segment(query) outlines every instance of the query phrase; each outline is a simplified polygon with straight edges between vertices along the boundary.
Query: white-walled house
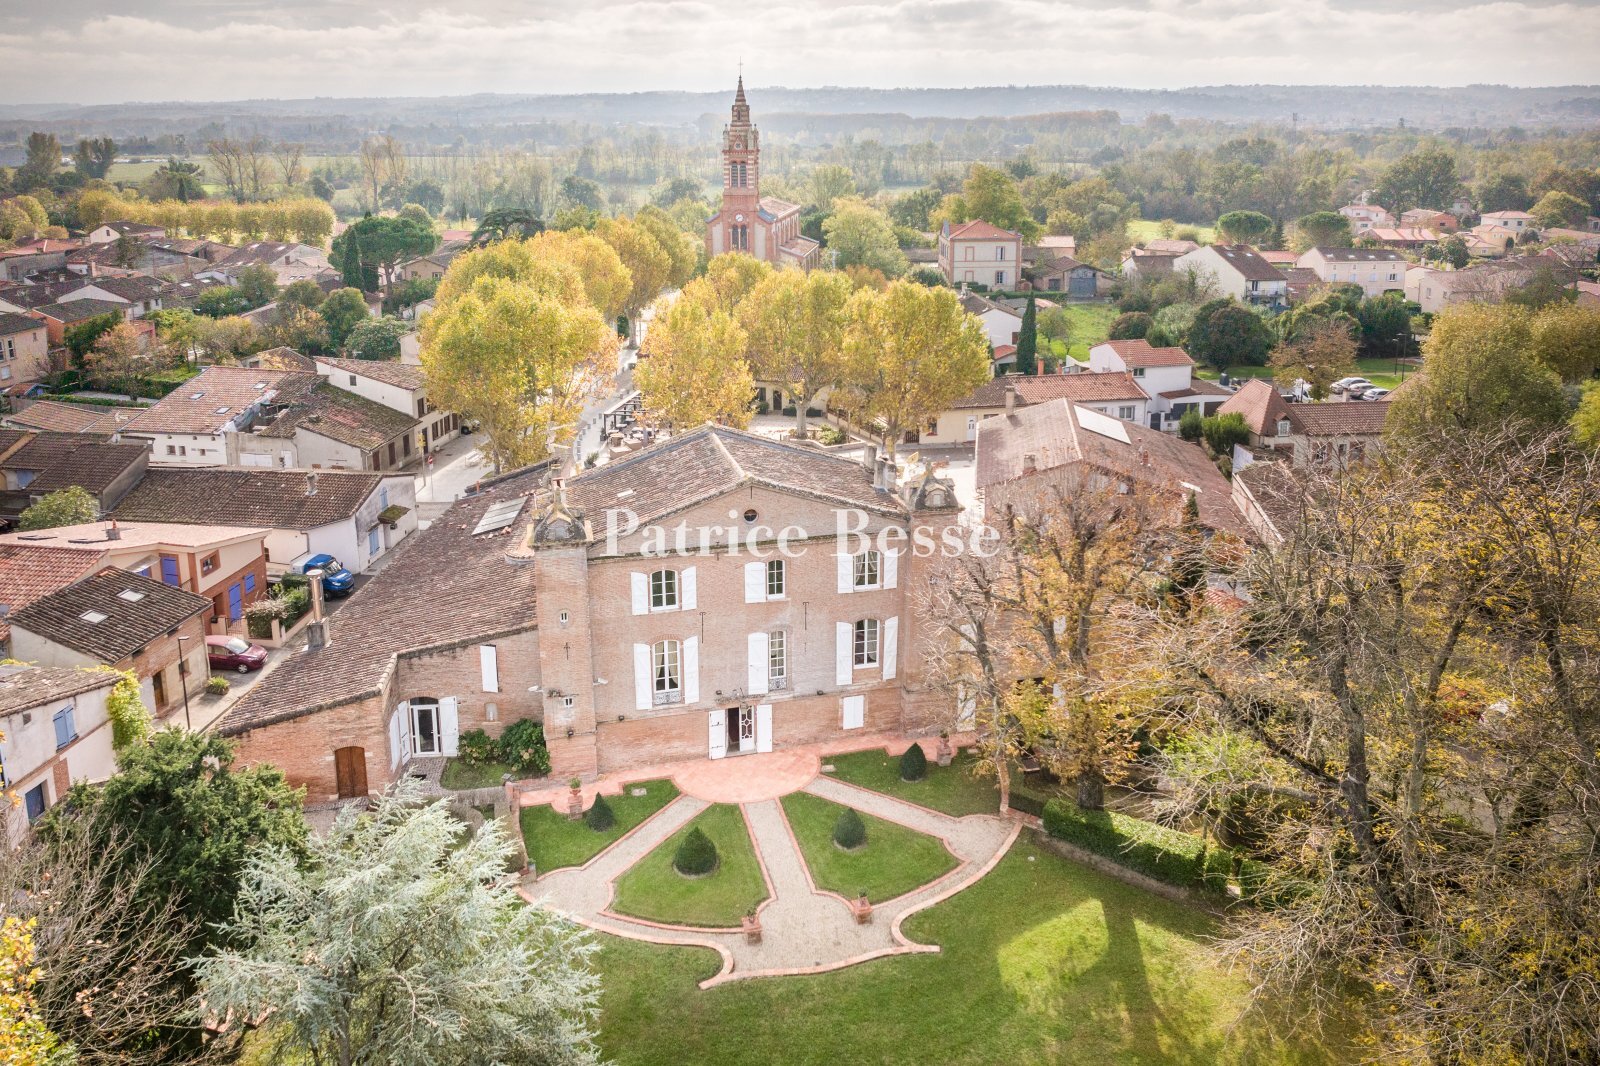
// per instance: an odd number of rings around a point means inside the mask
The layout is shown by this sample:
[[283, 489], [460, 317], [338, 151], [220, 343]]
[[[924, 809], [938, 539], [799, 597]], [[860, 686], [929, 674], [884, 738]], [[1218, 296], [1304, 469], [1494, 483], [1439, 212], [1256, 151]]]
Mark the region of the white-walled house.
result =
[[1396, 221], [1388, 211], [1380, 206], [1367, 204], [1352, 204], [1339, 208], [1338, 213], [1350, 220], [1350, 225], [1353, 232], [1358, 235], [1378, 226], [1393, 226]]
[[1022, 263], [1022, 242], [1020, 234], [1002, 229], [981, 220], [952, 225], [947, 222], [941, 229], [938, 245], [939, 267], [945, 278], [952, 286], [964, 283], [982, 285], [990, 289], [1007, 290], [1018, 288]]
[[277, 573], [306, 552], [325, 552], [338, 558], [351, 572], [363, 572], [417, 529], [415, 479], [412, 475], [354, 471], [239, 468], [153, 469], [113, 514], [120, 520], [210, 524], [247, 525], [268, 530], [265, 541], [269, 571]]
[[103, 223], [88, 232], [84, 242], [91, 245], [97, 244], [112, 243], [124, 237], [137, 238], [164, 238], [167, 232], [163, 227], [124, 220], [116, 220]]
[[984, 421], [1021, 408], [1062, 399], [1115, 419], [1146, 425], [1150, 423], [1150, 394], [1127, 372], [1083, 372], [1064, 374], [1024, 376], [1007, 375], [990, 380], [930, 421], [917, 436], [917, 443], [924, 446], [970, 444], [976, 441], [980, 426]]
[[1186, 270], [1193, 270], [1196, 276], [1211, 281], [1220, 293], [1248, 303], [1271, 305], [1283, 304], [1287, 299], [1288, 279], [1283, 272], [1261, 257], [1253, 247], [1243, 244], [1229, 245], [1213, 244], [1185, 253], [1173, 262], [1173, 272], [1180, 274]]
[[1312, 270], [1322, 282], [1329, 284], [1355, 284], [1361, 287], [1365, 296], [1374, 297], [1390, 291], [1404, 292], [1406, 285], [1405, 274], [1408, 262], [1402, 254], [1392, 248], [1342, 248], [1317, 246], [1303, 253], [1296, 262], [1296, 266]]
[[1150, 397], [1141, 423], [1151, 428], [1176, 432], [1179, 420], [1192, 407], [1198, 408], [1203, 416], [1211, 414], [1232, 395], [1230, 390], [1193, 376], [1194, 361], [1182, 347], [1155, 348], [1142, 339], [1101, 342], [1089, 349], [1090, 373], [1111, 373], [1126, 372]]
[[396, 411], [408, 414], [421, 422], [418, 432], [420, 448], [425, 454], [444, 444], [460, 430], [461, 421], [458, 415], [435, 408], [427, 397], [426, 380], [420, 366], [396, 360], [366, 360], [320, 357], [316, 361], [317, 372], [332, 385]]
[[992, 348], [998, 348], [1003, 345], [1015, 345], [1018, 340], [1022, 319], [1022, 312], [978, 294], [964, 291], [959, 299], [963, 309], [980, 320]]
[[0, 780], [0, 793], [17, 796], [17, 804], [0, 803], [6, 846], [16, 846], [27, 836], [30, 825], [61, 799], [75, 782], [102, 782], [116, 771], [106, 700], [110, 690], [120, 678], [112, 671], [13, 664], [0, 666]]

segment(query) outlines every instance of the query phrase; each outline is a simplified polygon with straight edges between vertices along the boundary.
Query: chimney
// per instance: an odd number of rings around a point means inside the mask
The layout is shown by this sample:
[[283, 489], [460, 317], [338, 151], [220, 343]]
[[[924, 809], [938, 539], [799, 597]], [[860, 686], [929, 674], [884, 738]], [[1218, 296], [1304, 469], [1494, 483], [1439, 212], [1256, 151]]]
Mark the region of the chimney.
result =
[[867, 443], [864, 448], [862, 463], [864, 470], [871, 476], [875, 478], [877, 474], [878, 448], [875, 444]]
[[324, 612], [323, 571], [318, 568], [307, 572], [311, 597], [310, 612], [312, 620], [306, 627], [307, 651], [316, 651], [330, 644], [328, 625]]
[[317, 474], [313, 471], [308, 471], [306, 475], [305, 494], [307, 497], [317, 495]]
[[120, 532], [116, 520], [112, 520], [111, 524], [106, 531], [106, 540], [111, 541], [120, 540]]
[[877, 460], [877, 468], [875, 480], [875, 487], [884, 491], [893, 491], [896, 471], [894, 463], [885, 455]]
[[1037, 454], [1029, 452], [1024, 454], [1022, 461], [1022, 469], [1023, 473], [1034, 473], [1037, 469]]
[[1149, 466], [1149, 452], [1146, 445], [1141, 444], [1138, 453], [1139, 460], [1141, 466]]
[[1008, 416], [1014, 413], [1016, 405], [1016, 387], [1015, 382], [1008, 377], [1004, 386], [1004, 400], [1005, 412]]

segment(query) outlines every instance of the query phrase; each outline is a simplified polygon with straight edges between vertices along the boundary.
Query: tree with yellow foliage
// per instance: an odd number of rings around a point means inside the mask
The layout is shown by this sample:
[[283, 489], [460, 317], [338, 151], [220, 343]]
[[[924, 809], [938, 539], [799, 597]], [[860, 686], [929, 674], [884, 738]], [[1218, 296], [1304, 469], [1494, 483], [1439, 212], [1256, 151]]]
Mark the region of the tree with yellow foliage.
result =
[[577, 272], [588, 302], [610, 321], [621, 313], [632, 287], [631, 275], [611, 246], [591, 233], [580, 230], [542, 232], [526, 242], [528, 252], [537, 259], [547, 259], [566, 262]]
[[988, 342], [979, 321], [963, 311], [954, 292], [897, 280], [881, 292], [862, 288], [849, 301], [844, 342], [844, 370], [839, 397], [858, 424], [878, 427], [885, 449], [892, 455], [906, 433], [917, 429], [991, 377]]
[[709, 298], [709, 307], [732, 314], [752, 291], [766, 279], [774, 275], [775, 269], [768, 263], [741, 252], [727, 252], [709, 259], [704, 276], [684, 288], [686, 292], [697, 283], [703, 283], [706, 288], [698, 298]]
[[672, 255], [646, 226], [625, 218], [603, 218], [598, 221], [594, 229], [595, 235], [612, 247], [629, 273], [632, 284], [622, 309], [629, 321], [630, 339], [637, 334], [636, 324], [640, 312], [652, 302], [668, 285], [674, 276]]
[[646, 418], [655, 425], [684, 431], [709, 420], [741, 428], [748, 425], [752, 415], [753, 378], [745, 356], [749, 339], [734, 317], [725, 311], [708, 308], [700, 299], [682, 298], [659, 304], [651, 324], [648, 356], [641, 358], [634, 372], [634, 381], [640, 390]]
[[769, 274], [739, 303], [739, 320], [747, 335], [753, 374], [761, 380], [781, 384], [796, 407], [794, 437], [806, 437], [806, 409], [821, 390], [836, 383], [842, 374], [846, 313], [853, 290], [850, 280], [838, 272], [785, 270]]
[[61, 1045], [48, 1028], [38, 1009], [34, 994], [39, 978], [33, 939], [36, 921], [0, 916], [0, 1062], [10, 1066], [48, 1066], [55, 1061]]

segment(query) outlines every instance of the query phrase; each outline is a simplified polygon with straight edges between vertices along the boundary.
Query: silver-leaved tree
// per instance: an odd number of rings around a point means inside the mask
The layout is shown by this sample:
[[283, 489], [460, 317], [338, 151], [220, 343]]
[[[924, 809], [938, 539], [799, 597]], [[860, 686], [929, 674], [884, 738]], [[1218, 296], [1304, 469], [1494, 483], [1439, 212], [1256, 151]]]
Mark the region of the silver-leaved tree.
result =
[[250, 864], [226, 941], [240, 946], [197, 961], [204, 1009], [211, 1025], [262, 1025], [261, 1038], [287, 1060], [331, 1066], [383, 1063], [392, 1066], [526, 1062], [563, 1066], [598, 1062], [593, 1040], [599, 984], [589, 965], [593, 939], [577, 926], [518, 897], [505, 874], [507, 841], [495, 822], [462, 840], [462, 827], [439, 802], [424, 804], [410, 788], [386, 795], [368, 812], [346, 809], [301, 863], [278, 849], [262, 851]]

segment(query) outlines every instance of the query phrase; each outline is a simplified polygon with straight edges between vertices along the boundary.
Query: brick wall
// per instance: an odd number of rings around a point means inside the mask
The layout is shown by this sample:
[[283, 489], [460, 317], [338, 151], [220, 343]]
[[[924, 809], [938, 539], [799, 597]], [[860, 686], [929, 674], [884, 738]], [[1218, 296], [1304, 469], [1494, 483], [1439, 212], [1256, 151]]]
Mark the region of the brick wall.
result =
[[191, 702], [203, 693], [210, 674], [204, 640], [209, 614], [202, 613], [186, 621], [171, 635], [160, 637], [118, 667], [133, 670], [141, 680], [162, 675], [167, 702], [153, 709], [155, 717], [182, 720], [184, 702], [179, 669], [179, 636], [183, 637], [183, 653], [187, 660], [187, 670], [180, 675], [186, 684]]
[[335, 749], [353, 745], [364, 750], [368, 789], [374, 792], [382, 791], [392, 780], [383, 699], [376, 697], [253, 730], [235, 737], [239, 763], [249, 765], [268, 763], [282, 768], [291, 786], [306, 788], [305, 804], [313, 806], [334, 802], [338, 798], [334, 756]]

